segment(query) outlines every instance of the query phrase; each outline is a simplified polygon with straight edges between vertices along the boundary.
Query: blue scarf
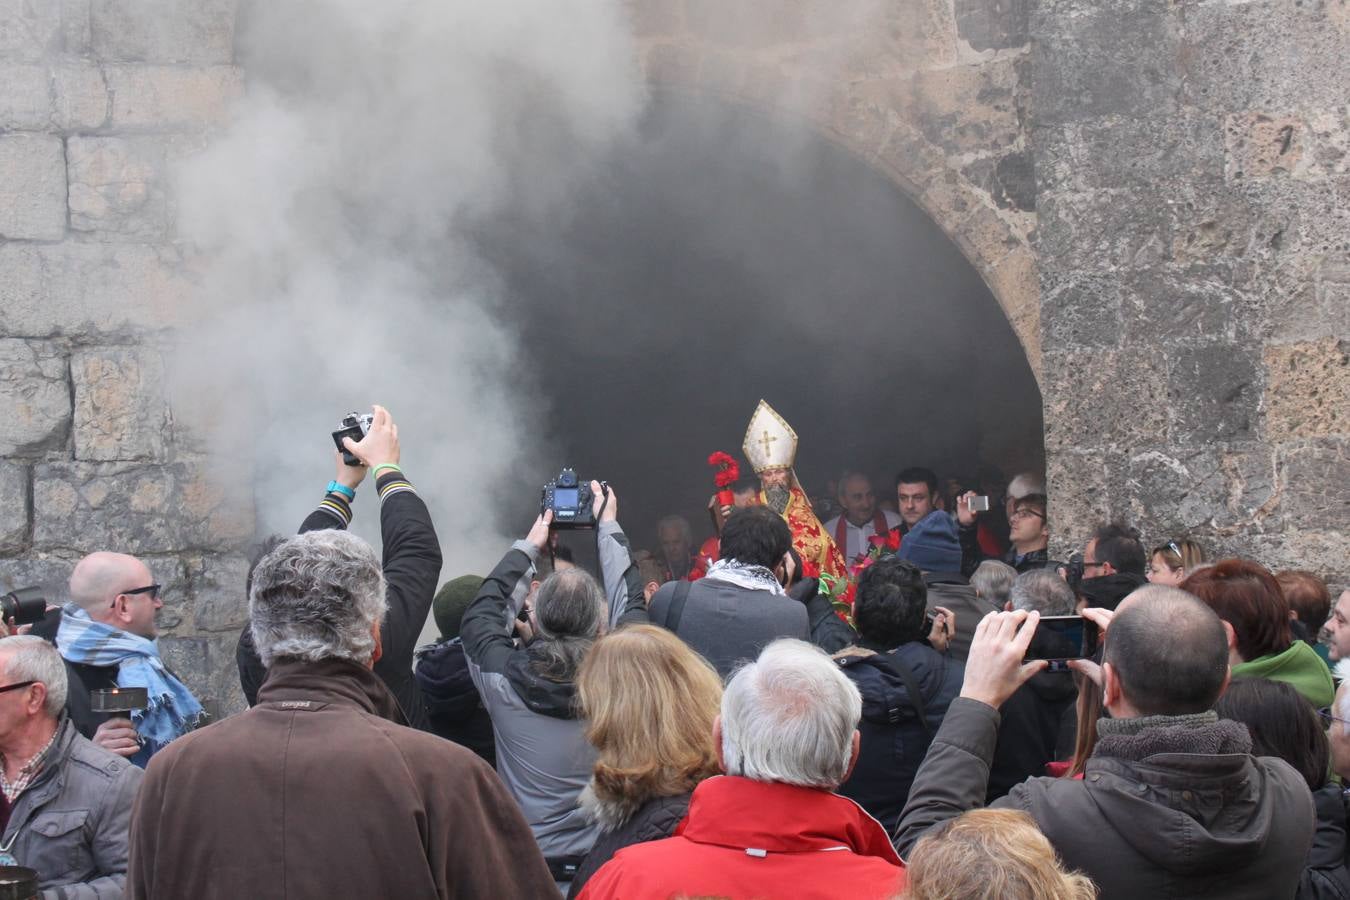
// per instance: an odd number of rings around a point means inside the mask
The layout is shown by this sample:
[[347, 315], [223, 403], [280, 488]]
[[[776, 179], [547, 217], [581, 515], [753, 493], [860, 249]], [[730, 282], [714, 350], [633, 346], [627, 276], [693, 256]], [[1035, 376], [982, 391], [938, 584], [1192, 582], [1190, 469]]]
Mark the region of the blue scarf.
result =
[[205, 714], [199, 702], [181, 682], [165, 668], [156, 645], [153, 641], [92, 620], [86, 610], [74, 604], [66, 604], [57, 636], [57, 643], [63, 656], [72, 663], [118, 668], [117, 685], [124, 688], [146, 688], [148, 696], [148, 709], [132, 712], [133, 723], [143, 742], [142, 748], [131, 761], [143, 767], [151, 756], [176, 738], [200, 725]]

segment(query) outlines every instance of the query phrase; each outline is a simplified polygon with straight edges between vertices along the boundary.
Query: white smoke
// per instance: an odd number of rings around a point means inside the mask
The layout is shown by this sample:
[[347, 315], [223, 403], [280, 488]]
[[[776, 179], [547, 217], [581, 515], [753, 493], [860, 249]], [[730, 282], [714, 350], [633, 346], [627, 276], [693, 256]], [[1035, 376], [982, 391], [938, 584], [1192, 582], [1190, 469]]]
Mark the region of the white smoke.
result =
[[[211, 261], [200, 287], [209, 316], [183, 346], [173, 374], [176, 410], [228, 463], [233, 489], [247, 489], [240, 462], [252, 459], [260, 531], [290, 532], [317, 502], [332, 471], [330, 432], [344, 413], [379, 403], [389, 408], [399, 426], [405, 469], [431, 508], [446, 556], [443, 577], [488, 570], [524, 523], [500, 521], [503, 492], [537, 490], [535, 460], [547, 456], [531, 386], [541, 377], [522, 356], [512, 328], [496, 313], [499, 281], [468, 244], [467, 225], [507, 203], [550, 216], [565, 206], [571, 187], [615, 139], [629, 133], [646, 100], [626, 19], [618, 0], [565, 3], [519, 0], [504, 4], [409, 0], [261, 1], [241, 19], [236, 47], [249, 84], [226, 129], [178, 171], [178, 231]], [[372, 484], [357, 502], [358, 530], [369, 537], [379, 534]]]

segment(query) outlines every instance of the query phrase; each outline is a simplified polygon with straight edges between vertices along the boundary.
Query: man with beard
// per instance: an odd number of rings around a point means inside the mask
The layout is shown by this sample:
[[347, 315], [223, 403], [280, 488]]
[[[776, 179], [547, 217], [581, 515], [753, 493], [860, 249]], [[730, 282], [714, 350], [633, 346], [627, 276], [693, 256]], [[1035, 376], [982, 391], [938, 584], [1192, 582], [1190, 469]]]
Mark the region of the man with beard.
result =
[[848, 571], [838, 548], [815, 514], [792, 469], [798, 441], [795, 431], [762, 399], [752, 417], [745, 435], [742, 449], [761, 482], [760, 501], [785, 519], [792, 533], [792, 547], [805, 563], [817, 567], [820, 572], [843, 578]]

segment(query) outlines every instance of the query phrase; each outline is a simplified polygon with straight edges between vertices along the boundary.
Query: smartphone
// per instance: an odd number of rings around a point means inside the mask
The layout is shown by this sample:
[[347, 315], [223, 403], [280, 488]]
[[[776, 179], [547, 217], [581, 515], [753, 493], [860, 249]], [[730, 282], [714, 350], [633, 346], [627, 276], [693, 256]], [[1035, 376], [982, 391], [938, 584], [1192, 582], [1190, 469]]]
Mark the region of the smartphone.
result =
[[987, 512], [990, 508], [988, 496], [975, 496], [970, 498], [969, 505], [970, 512]]
[[1024, 658], [1029, 661], [1042, 659], [1050, 661], [1050, 671], [1069, 671], [1066, 662], [1072, 659], [1091, 658], [1098, 650], [1099, 634], [1096, 623], [1079, 615], [1042, 617]]

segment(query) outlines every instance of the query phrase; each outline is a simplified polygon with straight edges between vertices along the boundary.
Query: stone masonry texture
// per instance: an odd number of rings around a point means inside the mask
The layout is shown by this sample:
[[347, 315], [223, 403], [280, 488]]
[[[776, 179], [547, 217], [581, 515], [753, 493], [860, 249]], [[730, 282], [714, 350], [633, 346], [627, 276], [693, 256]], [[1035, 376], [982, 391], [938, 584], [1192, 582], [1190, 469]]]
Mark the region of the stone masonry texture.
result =
[[[1138, 526], [1149, 543], [1193, 535], [1217, 554], [1246, 553], [1275, 568], [1306, 567], [1350, 587], [1350, 113], [1346, 113], [1345, 60], [1350, 58], [1350, 6], [1343, 0], [804, 0], [626, 0], [643, 69], [653, 85], [794, 120], [868, 162], [929, 213], [981, 274], [1021, 342], [1041, 387], [1055, 551], [1080, 547], [1093, 524], [1114, 517]], [[249, 0], [0, 0], [0, 422], [0, 589], [40, 583], [59, 599], [71, 566], [86, 551], [108, 548], [140, 554], [166, 587], [164, 655], [216, 711], [240, 708], [232, 645], [246, 616], [243, 584], [255, 523], [252, 499], [213, 483], [199, 437], [181, 432], [165, 395], [165, 352], [196, 311], [197, 251], [176, 240], [171, 165], [209, 139], [248, 82], [235, 57], [235, 23]]]

